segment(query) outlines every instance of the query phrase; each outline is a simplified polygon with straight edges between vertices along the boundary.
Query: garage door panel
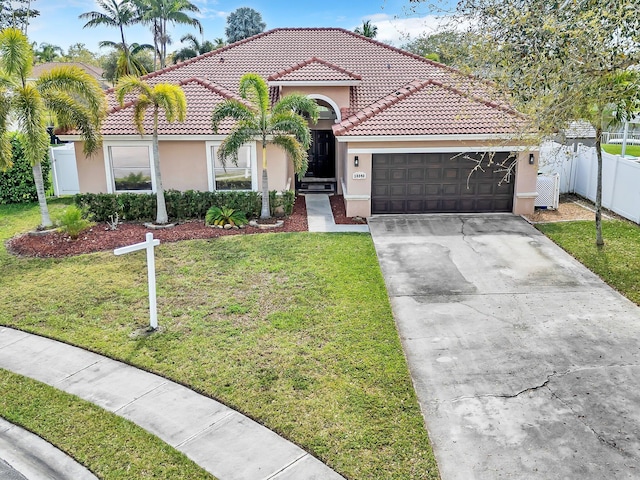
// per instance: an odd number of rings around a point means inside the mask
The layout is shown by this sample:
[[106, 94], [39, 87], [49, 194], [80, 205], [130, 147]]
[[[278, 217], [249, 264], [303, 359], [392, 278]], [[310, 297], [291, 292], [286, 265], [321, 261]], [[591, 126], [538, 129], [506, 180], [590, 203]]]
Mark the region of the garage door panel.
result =
[[[373, 154], [372, 189], [372, 213], [482, 212], [512, 211], [514, 187], [512, 183], [498, 184], [505, 172], [496, 172], [494, 167], [475, 171], [469, 176], [476, 163], [465, 156], [479, 157], [479, 154], [432, 153], [428, 154]], [[508, 154], [501, 151], [495, 155], [495, 160], [499, 162], [504, 160]]]

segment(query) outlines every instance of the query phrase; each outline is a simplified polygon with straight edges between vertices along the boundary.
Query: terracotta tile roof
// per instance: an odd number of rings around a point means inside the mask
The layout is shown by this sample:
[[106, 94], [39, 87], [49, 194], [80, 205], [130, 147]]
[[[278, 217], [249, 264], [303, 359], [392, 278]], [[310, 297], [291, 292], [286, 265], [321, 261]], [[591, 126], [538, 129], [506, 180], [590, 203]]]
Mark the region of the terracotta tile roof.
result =
[[362, 80], [362, 77], [338, 66], [315, 57], [309, 59], [292, 66], [284, 69], [268, 77], [268, 82], [277, 81], [357, 81]]
[[[194, 78], [179, 82], [187, 99], [187, 114], [185, 122], [178, 122], [168, 123], [162, 114], [160, 115], [158, 133], [162, 135], [210, 135], [214, 133], [211, 128], [211, 114], [214, 106], [226, 99], [233, 98], [243, 101], [238, 95], [225, 89], [211, 82]], [[103, 125], [103, 135], [139, 135], [133, 120], [133, 110], [134, 101], [130, 101], [121, 106], [117, 105], [111, 106], [108, 116]], [[144, 121], [145, 133], [150, 135], [152, 131], [152, 113], [149, 109]], [[225, 121], [220, 126], [219, 133], [228, 134], [233, 122]], [[112, 104], [116, 102], [112, 97]]]
[[450, 135], [511, 133], [521, 131], [525, 126], [525, 118], [520, 114], [497, 103], [480, 98], [434, 80], [411, 82], [362, 110], [352, 115], [333, 127], [334, 135], [341, 136], [399, 135]]
[[[343, 29], [333, 28], [283, 28], [265, 32], [143, 77], [151, 84], [160, 82], [179, 83], [189, 78], [187, 95], [190, 115], [198, 113], [183, 124], [163, 125], [162, 132], [166, 134], [208, 132], [208, 118], [213, 107], [224, 99], [237, 94], [240, 77], [247, 72], [257, 73], [267, 80], [304, 81], [361, 80], [357, 86], [345, 87], [350, 89], [350, 107], [342, 111], [342, 117], [354, 124], [348, 117], [355, 116], [357, 125], [341, 124], [338, 130], [350, 135], [391, 135], [420, 128], [423, 132], [453, 133], [503, 132], [513, 115], [501, 101], [492, 101], [493, 90], [489, 84], [461, 73], [454, 69]], [[117, 110], [110, 115], [105, 125], [105, 134], [134, 132], [124, 112]], [[276, 101], [279, 89], [272, 86], [269, 94]], [[112, 91], [108, 91], [110, 107], [116, 107]], [[387, 107], [373, 117], [369, 111], [382, 110], [381, 103]], [[449, 123], [440, 119], [444, 114]], [[389, 99], [395, 95], [395, 103]]]
[[45, 62], [47, 63], [38, 64], [34, 66], [29, 77], [35, 79], [39, 78], [43, 73], [47, 72], [56, 67], [73, 66], [80, 67], [97, 80], [104, 89], [108, 88], [108, 84], [103, 77], [104, 70], [97, 66], [91, 65], [81, 62]]

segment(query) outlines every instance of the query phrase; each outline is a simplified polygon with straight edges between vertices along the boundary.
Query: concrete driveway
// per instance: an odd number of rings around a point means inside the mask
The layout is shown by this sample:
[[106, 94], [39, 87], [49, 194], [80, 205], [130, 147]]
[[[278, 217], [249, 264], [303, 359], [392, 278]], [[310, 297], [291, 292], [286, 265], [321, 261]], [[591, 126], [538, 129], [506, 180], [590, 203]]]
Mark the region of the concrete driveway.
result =
[[640, 309], [617, 293], [519, 217], [500, 213], [496, 215], [425, 215], [374, 217], [369, 224], [391, 301], [394, 315], [443, 480], [504, 479], [640, 479]]

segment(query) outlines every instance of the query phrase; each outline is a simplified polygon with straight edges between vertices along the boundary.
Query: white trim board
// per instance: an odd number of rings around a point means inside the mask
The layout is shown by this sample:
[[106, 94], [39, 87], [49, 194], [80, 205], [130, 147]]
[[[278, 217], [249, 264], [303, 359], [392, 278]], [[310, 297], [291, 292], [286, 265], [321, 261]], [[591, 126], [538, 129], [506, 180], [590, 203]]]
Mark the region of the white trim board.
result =
[[529, 147], [517, 146], [472, 146], [460, 146], [456, 147], [413, 147], [391, 148], [348, 148], [348, 154], [375, 154], [398, 153], [451, 153], [474, 152], [498, 152], [527, 151]]
[[502, 134], [470, 134], [466, 135], [388, 135], [352, 136], [336, 136], [337, 142], [374, 142], [407, 141], [482, 141], [494, 140], [521, 141], [523, 137], [518, 138], [512, 135]]

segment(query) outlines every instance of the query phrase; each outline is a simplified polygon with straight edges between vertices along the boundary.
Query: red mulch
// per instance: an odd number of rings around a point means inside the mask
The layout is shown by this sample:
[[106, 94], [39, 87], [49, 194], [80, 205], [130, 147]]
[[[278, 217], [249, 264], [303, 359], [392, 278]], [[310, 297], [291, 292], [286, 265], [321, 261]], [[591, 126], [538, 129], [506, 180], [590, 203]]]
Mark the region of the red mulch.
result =
[[132, 223], [120, 224], [116, 230], [110, 230], [106, 223], [97, 224], [89, 230], [80, 235], [79, 239], [73, 240], [63, 233], [55, 232], [41, 236], [32, 236], [25, 234], [10, 239], [7, 243], [7, 249], [13, 254], [32, 257], [63, 257], [108, 250], [144, 241], [146, 233], [150, 232], [163, 243], [192, 239], [207, 239], [231, 235], [282, 232], [293, 232], [308, 231], [306, 208], [304, 197], [297, 197], [292, 215], [284, 219], [284, 226], [274, 229], [263, 229], [247, 226], [243, 229], [220, 229], [206, 226], [203, 221], [189, 221], [167, 229], [151, 230], [140, 224]]
[[354, 225], [367, 223], [364, 220], [360, 221], [354, 220], [355, 217], [347, 217], [345, 209], [344, 199], [342, 195], [333, 195], [329, 196], [331, 207], [333, 213], [334, 219], [336, 224], [341, 224]]

